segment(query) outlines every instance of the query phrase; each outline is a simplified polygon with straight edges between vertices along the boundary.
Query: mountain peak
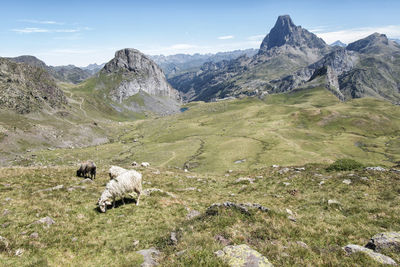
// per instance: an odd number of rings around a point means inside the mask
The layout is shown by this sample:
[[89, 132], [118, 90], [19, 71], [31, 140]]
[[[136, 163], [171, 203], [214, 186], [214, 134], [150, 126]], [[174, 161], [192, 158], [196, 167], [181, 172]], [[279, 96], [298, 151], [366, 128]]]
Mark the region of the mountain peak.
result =
[[322, 48], [326, 47], [326, 43], [321, 39], [314, 34], [304, 29], [300, 26], [296, 26], [293, 22], [289, 15], [283, 15], [279, 16], [274, 26], [269, 33], [264, 39], [260, 47], [260, 51], [261, 53], [271, 49], [275, 47], [280, 47], [286, 45], [294, 47]]
[[339, 40], [336, 41], [329, 45], [332, 46], [346, 47], [347, 45]]
[[382, 49], [389, 48], [393, 46], [392, 42], [388, 40], [387, 35], [378, 33], [374, 33], [364, 38], [349, 44], [346, 49], [348, 50], [355, 51], [362, 53], [377, 52]]

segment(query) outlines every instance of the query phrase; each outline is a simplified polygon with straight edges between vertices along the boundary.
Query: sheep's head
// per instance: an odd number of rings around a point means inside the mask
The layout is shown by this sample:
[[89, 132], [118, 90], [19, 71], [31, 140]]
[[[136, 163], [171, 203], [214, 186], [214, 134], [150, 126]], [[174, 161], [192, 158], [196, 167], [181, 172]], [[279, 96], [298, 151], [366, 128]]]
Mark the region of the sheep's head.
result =
[[99, 207], [100, 211], [104, 213], [106, 212], [107, 202], [108, 201], [105, 201], [100, 198], [99, 199], [97, 204]]

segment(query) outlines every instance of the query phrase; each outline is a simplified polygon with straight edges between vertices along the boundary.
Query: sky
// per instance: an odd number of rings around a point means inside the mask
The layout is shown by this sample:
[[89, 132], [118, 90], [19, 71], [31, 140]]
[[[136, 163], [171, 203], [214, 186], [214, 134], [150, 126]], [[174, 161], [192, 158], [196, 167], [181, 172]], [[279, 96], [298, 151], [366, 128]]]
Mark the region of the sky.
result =
[[377, 32], [386, 34], [390, 38], [400, 38], [400, 0], [351, 0], [322, 1], [306, 0], [240, 0], [215, 0], [187, 1], [150, 0], [144, 1], [102, 0], [36, 1], [1, 0], [0, 45], [0, 57], [12, 57], [22, 55], [34, 55], [49, 65], [70, 65], [85, 66], [92, 63], [102, 64], [113, 58], [115, 51], [124, 48], [135, 48], [147, 54], [154, 55], [161, 54], [168, 55], [180, 53], [212, 53], [250, 48], [259, 48], [262, 40], [274, 25], [278, 16], [286, 14], [290, 15], [295, 24], [312, 31], [328, 43], [338, 40], [349, 43]]

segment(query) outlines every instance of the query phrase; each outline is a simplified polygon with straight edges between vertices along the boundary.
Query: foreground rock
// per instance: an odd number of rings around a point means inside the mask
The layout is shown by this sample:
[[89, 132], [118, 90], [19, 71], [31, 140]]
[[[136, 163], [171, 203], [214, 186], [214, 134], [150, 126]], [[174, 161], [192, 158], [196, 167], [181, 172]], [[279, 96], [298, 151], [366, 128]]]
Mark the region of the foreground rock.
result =
[[370, 257], [374, 260], [381, 264], [393, 265], [397, 265], [395, 261], [389, 257], [379, 253], [375, 252], [372, 250], [358, 245], [350, 244], [342, 248], [347, 252], [345, 253], [351, 254], [359, 252], [363, 253]]
[[373, 236], [370, 240], [366, 246], [366, 247], [375, 251], [388, 250], [398, 252], [400, 252], [400, 233], [396, 232], [383, 232], [385, 233], [380, 233]]
[[215, 215], [218, 213], [217, 209], [220, 208], [231, 208], [236, 209], [243, 213], [248, 214], [250, 209], [264, 211], [262, 212], [267, 212], [270, 210], [269, 209], [259, 204], [255, 203], [239, 203], [239, 204], [231, 202], [227, 201], [229, 202], [219, 203], [215, 203], [210, 206], [206, 211], [207, 215]]
[[236, 267], [255, 266], [253, 267], [269, 266], [273, 266], [266, 257], [261, 254], [255, 250], [254, 250], [245, 244], [234, 246], [227, 246], [220, 250], [214, 253], [218, 256], [222, 258], [229, 266]]
[[137, 251], [135, 252], [143, 256], [144, 260], [144, 261], [141, 265], [141, 267], [149, 267], [156, 266], [158, 265], [157, 260], [158, 256], [160, 255], [160, 251], [153, 247], [151, 248]]

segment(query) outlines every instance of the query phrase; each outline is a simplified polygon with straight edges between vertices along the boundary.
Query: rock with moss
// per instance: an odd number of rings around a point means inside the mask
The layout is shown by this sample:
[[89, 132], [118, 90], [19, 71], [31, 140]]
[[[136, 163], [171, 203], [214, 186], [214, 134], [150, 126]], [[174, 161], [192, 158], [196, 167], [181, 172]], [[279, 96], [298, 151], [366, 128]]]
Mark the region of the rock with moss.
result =
[[343, 247], [343, 248], [347, 254], [351, 254], [360, 252], [368, 256], [377, 262], [381, 264], [393, 265], [397, 265], [397, 263], [391, 258], [382, 254], [375, 252], [371, 249], [360, 246], [358, 245], [350, 244]]
[[373, 236], [370, 240], [366, 246], [367, 248], [372, 249], [375, 251], [387, 250], [391, 251], [400, 252], [400, 233], [396, 232], [383, 232], [385, 233], [380, 233]]
[[255, 267], [266, 267], [273, 266], [266, 257], [261, 254], [244, 243], [240, 245], [232, 246], [227, 246], [220, 250], [214, 253], [219, 257], [222, 258], [224, 262], [226, 262], [229, 266], [234, 267], [254, 266]]

